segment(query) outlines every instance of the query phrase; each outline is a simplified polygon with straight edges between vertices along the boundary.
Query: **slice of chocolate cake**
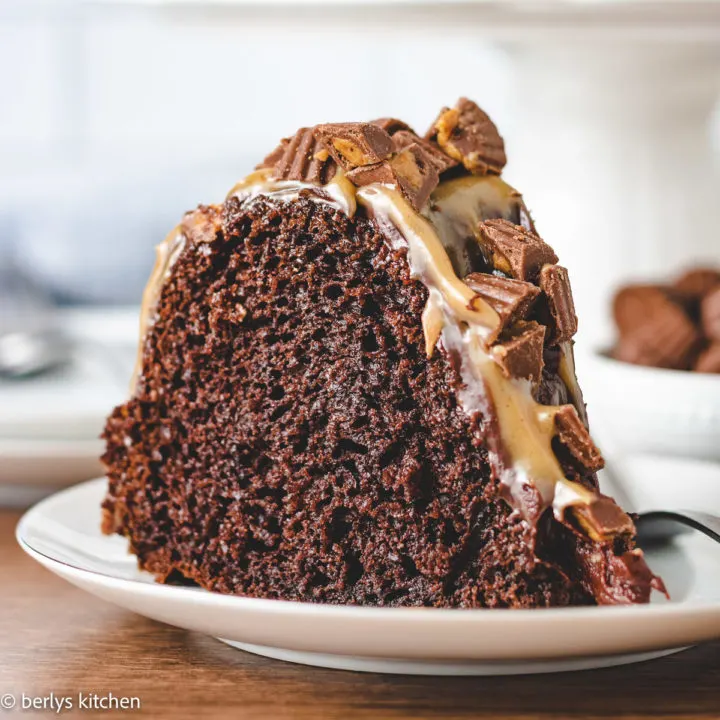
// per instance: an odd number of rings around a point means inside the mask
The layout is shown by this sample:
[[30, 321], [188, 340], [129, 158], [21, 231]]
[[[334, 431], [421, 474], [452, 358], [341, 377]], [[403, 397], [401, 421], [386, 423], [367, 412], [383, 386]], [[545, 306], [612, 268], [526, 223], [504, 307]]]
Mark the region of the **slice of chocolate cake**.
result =
[[503, 143], [490, 119], [466, 99], [445, 110], [422, 138], [400, 120], [320, 125], [282, 141], [253, 174], [233, 188], [224, 204], [191, 211], [160, 247], [158, 261], [144, 298], [140, 352], [132, 397], [111, 414], [105, 432], [109, 489], [104, 505], [104, 531], [125, 535], [141, 566], [163, 582], [190, 582], [211, 590], [257, 597], [332, 603], [452, 607], [527, 607], [648, 602], [652, 587], [663, 588], [634, 545], [634, 522], [609, 498], [599, 494], [595, 474], [604, 462], [588, 433], [585, 409], [573, 367], [572, 338], [577, 325], [567, 273], [549, 245], [539, 237], [519, 194], [498, 177], [506, 160]]

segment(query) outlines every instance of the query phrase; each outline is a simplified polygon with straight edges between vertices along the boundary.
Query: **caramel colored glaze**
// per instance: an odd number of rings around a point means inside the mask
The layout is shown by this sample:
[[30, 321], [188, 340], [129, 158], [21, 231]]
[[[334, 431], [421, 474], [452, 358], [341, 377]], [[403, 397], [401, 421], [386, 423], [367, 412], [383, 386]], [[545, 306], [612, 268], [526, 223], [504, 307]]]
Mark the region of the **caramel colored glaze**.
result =
[[142, 369], [142, 360], [146, 338], [155, 321], [155, 313], [162, 288], [171, 271], [173, 266], [185, 247], [186, 243], [186, 237], [181, 225], [177, 225], [156, 248], [156, 261], [143, 294], [140, 315], [140, 335], [136, 360], [130, 387], [130, 396], [134, 395]]
[[478, 328], [478, 332], [485, 336], [499, 325], [500, 320], [494, 309], [484, 302], [477, 302], [477, 294], [458, 278], [452, 265], [449, 254], [431, 222], [414, 211], [400, 193], [386, 186], [372, 185], [361, 188], [357, 191], [357, 197], [397, 246], [406, 246], [408, 250], [408, 260], [412, 276], [420, 280], [430, 289], [435, 289], [439, 295], [434, 298], [435, 303], [441, 298], [444, 316], [450, 315], [458, 322], [465, 322]]
[[505, 377], [484, 340], [499, 321], [497, 313], [485, 303], [470, 302], [476, 295], [455, 273], [445, 248], [455, 243], [465, 243], [467, 235], [489, 207], [478, 202], [492, 190], [508, 188], [505, 194], [506, 203], [491, 208], [496, 212], [510, 212], [513, 195], [509, 186], [494, 178], [494, 188], [485, 179], [466, 178], [459, 186], [463, 201], [450, 200], [452, 194], [443, 187], [440, 203], [433, 197], [429, 203], [437, 208], [429, 212], [437, 218], [443, 205], [451, 209], [438, 232], [435, 224], [417, 214], [397, 191], [383, 186], [368, 186], [357, 191], [358, 200], [393, 239], [399, 236], [408, 249], [408, 260], [412, 276], [422, 281], [429, 288], [430, 296], [423, 318], [427, 347], [432, 348], [439, 328], [444, 348], [458, 361], [464, 386], [459, 391], [460, 404], [469, 415], [481, 413], [495, 417], [501, 443], [492, 442], [492, 434], [488, 436], [497, 469], [515, 505], [528, 514], [527, 508], [522, 507], [523, 488], [531, 484], [539, 492], [545, 507], [552, 506], [555, 516], [561, 521], [566, 508], [572, 505], [591, 504], [598, 496], [580, 484], [567, 480], [552, 448], [552, 440], [556, 433], [552, 407], [541, 406], [534, 400], [529, 382]]
[[[469, 176], [447, 181], [439, 185], [433, 193], [423, 213], [433, 226], [450, 257], [457, 274], [462, 277], [477, 269], [477, 259], [471, 254], [483, 251], [476, 228], [481, 220], [503, 217], [532, 230], [529, 214], [525, 208], [520, 193], [496, 176]], [[485, 259], [489, 271], [490, 266]]]
[[[383, 229], [393, 246], [407, 248], [410, 273], [428, 287], [429, 297], [422, 319], [428, 357], [439, 340], [459, 367], [464, 386], [459, 390], [459, 402], [468, 414], [482, 413], [495, 420], [497, 439], [488, 434], [489, 449], [499, 474], [517, 508], [522, 509], [523, 488], [534, 486], [546, 507], [551, 507], [559, 520], [568, 506], [592, 504], [598, 496], [577, 483], [567, 480], [550, 444], [556, 432], [552, 407], [539, 405], [533, 398], [529, 382], [505, 377], [487, 345], [487, 337], [499, 326], [499, 315], [459, 278], [486, 262], [475, 229], [479, 220], [502, 216], [531, 229], [533, 225], [518, 193], [496, 176], [465, 177], [441, 183], [419, 215], [395, 189], [381, 184], [357, 188], [340, 173], [326, 186], [274, 179], [271, 170], [263, 169], [251, 174], [233, 187], [228, 195], [248, 204], [261, 195], [290, 203], [304, 191], [310, 199], [329, 204], [351, 217], [356, 213], [358, 201]], [[185, 235], [177, 228], [158, 248], [158, 259], [143, 299], [141, 346], [151, 324], [162, 284], [185, 245]], [[564, 347], [560, 374], [584, 419], [584, 408], [574, 375], [571, 345]]]
[[271, 169], [262, 169], [252, 173], [235, 185], [227, 195], [227, 199], [235, 197], [245, 203], [250, 202], [259, 196], [271, 197], [280, 201], [289, 202], [297, 198], [301, 191], [307, 191], [309, 198], [329, 204], [344, 212], [349, 217], [353, 217], [356, 211], [357, 206], [355, 194], [356, 188], [339, 170], [336, 176], [330, 182], [322, 186], [291, 180], [278, 180], [273, 178]]

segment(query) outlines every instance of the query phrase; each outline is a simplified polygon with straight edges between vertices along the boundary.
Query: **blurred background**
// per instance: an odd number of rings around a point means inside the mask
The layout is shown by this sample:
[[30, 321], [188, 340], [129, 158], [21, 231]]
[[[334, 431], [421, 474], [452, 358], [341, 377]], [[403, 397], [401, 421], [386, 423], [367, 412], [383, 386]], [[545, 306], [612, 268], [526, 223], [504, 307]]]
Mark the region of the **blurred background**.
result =
[[[0, 379], [0, 480], [45, 477], [47, 464], [28, 473], [27, 457], [42, 457], [40, 443], [57, 442], [43, 457], [57, 469], [59, 446], [70, 435], [84, 446], [68, 456], [88, 458], [102, 415], [125, 395], [133, 358], [137, 309], [157, 244], [185, 211], [201, 202], [215, 202], [268, 151], [300, 125], [394, 115], [424, 131], [440, 109], [464, 94], [476, 100], [494, 119], [506, 140], [509, 162], [504, 177], [523, 192], [540, 231], [570, 270], [580, 320], [579, 347], [606, 343], [611, 334], [607, 303], [614, 287], [629, 279], [660, 277], [701, 261], [720, 265], [718, 178], [720, 59], [720, 4], [707, 0], [458, 0], [285, 0], [127, 0], [0, 0], [0, 313], [0, 365], [4, 333], [14, 337], [8, 348], [29, 352], [18, 330], [60, 324], [75, 353], [73, 367], [20, 382]], [[77, 477], [78, 465], [68, 464], [68, 477]]]

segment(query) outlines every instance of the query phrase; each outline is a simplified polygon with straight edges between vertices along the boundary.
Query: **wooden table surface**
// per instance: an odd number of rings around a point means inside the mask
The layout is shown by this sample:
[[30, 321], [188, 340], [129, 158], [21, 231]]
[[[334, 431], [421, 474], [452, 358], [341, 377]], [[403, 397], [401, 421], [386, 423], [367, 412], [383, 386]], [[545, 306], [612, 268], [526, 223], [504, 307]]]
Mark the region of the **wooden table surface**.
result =
[[[439, 678], [366, 674], [318, 669], [274, 661], [229, 648], [216, 640], [150, 621], [81, 592], [43, 569], [19, 550], [12, 535], [20, 513], [0, 510], [0, 700], [7, 692], [17, 697], [74, 696], [81, 692], [140, 698], [141, 710], [111, 713], [91, 710], [65, 712], [59, 717], [238, 718], [308, 719], [465, 717], [484, 718], [655, 718], [659, 717], [720, 718], [720, 643], [710, 644], [654, 661], [618, 668], [552, 675], [482, 678]], [[0, 711], [0, 718], [55, 718], [54, 710]]]

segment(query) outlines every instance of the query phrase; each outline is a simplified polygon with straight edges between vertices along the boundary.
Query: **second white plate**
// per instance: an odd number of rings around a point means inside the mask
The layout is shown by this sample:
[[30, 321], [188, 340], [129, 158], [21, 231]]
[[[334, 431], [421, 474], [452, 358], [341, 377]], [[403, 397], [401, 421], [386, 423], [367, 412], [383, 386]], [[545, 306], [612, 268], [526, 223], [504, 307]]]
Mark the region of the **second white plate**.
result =
[[700, 535], [681, 537], [677, 544], [647, 553], [650, 566], [665, 579], [674, 601], [666, 603], [659, 598], [650, 606], [566, 608], [543, 610], [478, 610], [337, 606], [276, 601], [223, 595], [192, 588], [157, 585], [148, 574], [139, 571], [122, 538], [102, 536], [99, 529], [99, 508], [106, 482], [102, 479], [79, 485], [48, 498], [27, 513], [17, 528], [18, 540], [26, 552], [59, 576], [102, 598], [153, 619], [223, 639], [238, 648], [285, 660], [328, 667], [381, 672], [431, 674], [508, 674], [583, 669], [638, 661], [669, 653], [688, 645], [720, 638], [720, 547]]

